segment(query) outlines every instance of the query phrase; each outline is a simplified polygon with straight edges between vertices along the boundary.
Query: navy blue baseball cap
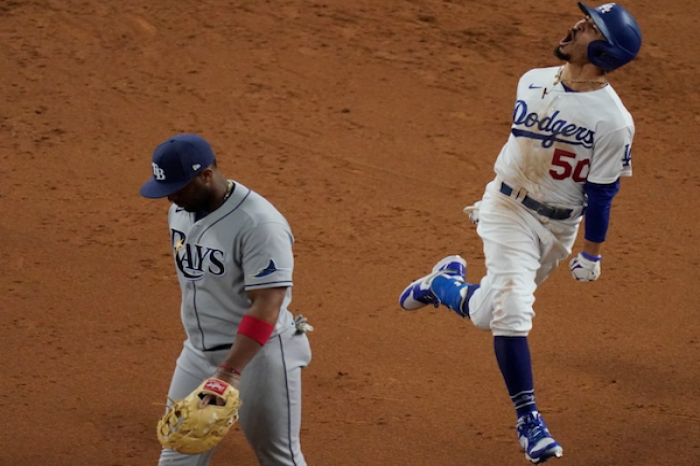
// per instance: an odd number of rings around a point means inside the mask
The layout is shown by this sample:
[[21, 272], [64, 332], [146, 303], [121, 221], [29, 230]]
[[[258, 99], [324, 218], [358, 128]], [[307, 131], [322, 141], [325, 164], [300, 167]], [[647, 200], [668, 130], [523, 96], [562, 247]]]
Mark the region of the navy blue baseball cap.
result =
[[152, 159], [153, 177], [141, 187], [140, 193], [143, 197], [156, 199], [163, 198], [175, 193], [185, 187], [200, 173], [215, 161], [215, 156], [208, 142], [200, 136], [192, 134], [182, 134], [171, 137], [156, 147], [153, 153]]

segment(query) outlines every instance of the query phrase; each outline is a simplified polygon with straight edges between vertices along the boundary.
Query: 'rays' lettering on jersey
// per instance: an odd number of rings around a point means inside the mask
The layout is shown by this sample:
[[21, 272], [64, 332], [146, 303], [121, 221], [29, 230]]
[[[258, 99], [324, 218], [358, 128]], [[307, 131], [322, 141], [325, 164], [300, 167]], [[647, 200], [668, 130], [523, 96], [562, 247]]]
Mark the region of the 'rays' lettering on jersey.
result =
[[224, 263], [225, 259], [225, 255], [224, 251], [210, 248], [197, 244], [191, 244], [186, 242], [186, 235], [180, 231], [172, 229], [172, 237], [171, 239], [177, 266], [180, 271], [187, 280], [196, 281], [202, 279], [206, 272], [210, 273], [216, 276], [220, 276], [224, 275], [225, 271]]
[[555, 111], [551, 116], [547, 116], [541, 119], [539, 115], [535, 112], [528, 113], [528, 107], [526, 102], [522, 100], [517, 100], [513, 116], [513, 121], [515, 125], [539, 130], [541, 132], [537, 132], [516, 128], [512, 128], [511, 132], [516, 137], [524, 137], [538, 140], [542, 140], [542, 147], [547, 148], [551, 147], [555, 142], [564, 143], [576, 146], [582, 146], [586, 148], [592, 148], [595, 141], [595, 132], [585, 127], [579, 126], [566, 120], [559, 118], [560, 111]]

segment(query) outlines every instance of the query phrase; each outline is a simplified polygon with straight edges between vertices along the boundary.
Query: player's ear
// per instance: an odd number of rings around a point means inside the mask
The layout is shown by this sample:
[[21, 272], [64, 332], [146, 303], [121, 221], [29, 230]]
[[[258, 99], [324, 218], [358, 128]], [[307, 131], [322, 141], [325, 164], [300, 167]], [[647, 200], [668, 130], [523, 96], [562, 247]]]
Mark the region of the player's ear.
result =
[[206, 168], [200, 172], [198, 176], [200, 177], [201, 181], [205, 183], [209, 183], [212, 181], [214, 172], [213, 168], [211, 166]]

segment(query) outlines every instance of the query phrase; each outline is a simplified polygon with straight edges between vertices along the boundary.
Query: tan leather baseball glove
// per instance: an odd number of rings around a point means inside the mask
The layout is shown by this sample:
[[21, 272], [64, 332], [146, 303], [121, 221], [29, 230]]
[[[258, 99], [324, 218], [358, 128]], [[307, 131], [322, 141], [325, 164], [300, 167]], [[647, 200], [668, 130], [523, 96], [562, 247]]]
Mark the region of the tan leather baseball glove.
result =
[[[158, 438], [163, 447], [187, 454], [198, 454], [208, 451], [220, 442], [238, 418], [238, 410], [241, 404], [238, 390], [227, 383], [215, 378], [210, 378], [204, 382], [188, 396], [178, 401], [171, 400], [172, 405], [159, 421], [157, 427]], [[202, 400], [207, 394], [213, 397], [211, 403], [202, 407]]]

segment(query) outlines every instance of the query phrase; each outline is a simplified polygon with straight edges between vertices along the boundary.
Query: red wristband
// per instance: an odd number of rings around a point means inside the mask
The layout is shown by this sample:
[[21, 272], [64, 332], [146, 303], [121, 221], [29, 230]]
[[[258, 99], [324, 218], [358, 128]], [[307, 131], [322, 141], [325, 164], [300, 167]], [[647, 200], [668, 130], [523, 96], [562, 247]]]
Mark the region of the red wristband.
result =
[[248, 337], [258, 342], [261, 346], [266, 344], [274, 329], [274, 325], [273, 325], [251, 316], [247, 315], [243, 317], [238, 329], [237, 333]]

